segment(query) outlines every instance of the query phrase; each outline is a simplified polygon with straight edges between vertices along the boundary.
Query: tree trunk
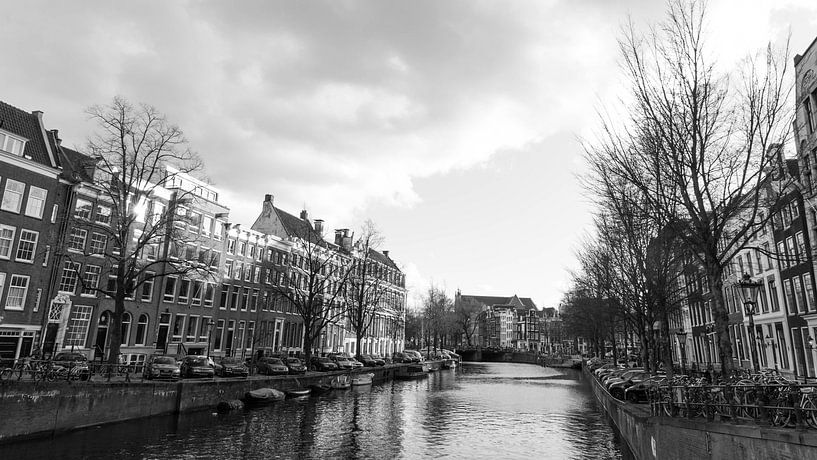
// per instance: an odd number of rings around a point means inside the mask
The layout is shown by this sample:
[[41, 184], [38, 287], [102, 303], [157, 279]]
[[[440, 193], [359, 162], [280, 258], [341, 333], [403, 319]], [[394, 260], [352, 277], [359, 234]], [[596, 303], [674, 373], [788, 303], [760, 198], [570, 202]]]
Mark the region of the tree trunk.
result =
[[661, 334], [661, 346], [664, 368], [668, 378], [672, 378], [674, 373], [673, 370], [673, 364], [670, 343], [669, 320], [666, 307], [663, 310], [660, 336]]
[[721, 362], [721, 370], [724, 376], [729, 375], [734, 367], [732, 360], [732, 346], [728, 331], [729, 321], [729, 316], [724, 299], [722, 278], [723, 272], [719, 264], [713, 260], [708, 260], [706, 265], [706, 271], [712, 297], [712, 312], [715, 323], [715, 329], [718, 339], [719, 351], [719, 355]]

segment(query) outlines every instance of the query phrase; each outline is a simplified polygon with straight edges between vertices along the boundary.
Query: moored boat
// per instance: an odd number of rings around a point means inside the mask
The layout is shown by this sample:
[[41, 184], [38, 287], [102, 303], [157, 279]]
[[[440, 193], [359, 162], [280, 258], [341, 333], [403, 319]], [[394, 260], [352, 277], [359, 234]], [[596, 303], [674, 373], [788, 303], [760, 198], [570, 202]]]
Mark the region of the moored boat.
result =
[[374, 373], [367, 373], [365, 374], [359, 374], [355, 376], [355, 377], [351, 379], [351, 385], [354, 386], [371, 385], [373, 381]]
[[298, 388], [300, 389], [296, 389], [288, 390], [286, 392], [286, 396], [289, 397], [300, 397], [307, 396], [311, 393], [311, 389], [309, 388]]
[[422, 365], [411, 365], [401, 369], [399, 372], [395, 373], [395, 378], [401, 380], [408, 380], [419, 379], [424, 378], [428, 376], [428, 368]]
[[253, 405], [262, 405], [285, 399], [285, 394], [281, 391], [270, 388], [263, 388], [250, 391], [245, 394], [245, 403]]
[[318, 384], [313, 384], [308, 386], [311, 390], [311, 394], [313, 395], [317, 395], [326, 393], [332, 390], [332, 386], [328, 384], [322, 383]]
[[351, 387], [351, 383], [349, 377], [345, 375], [341, 375], [334, 377], [330, 383], [331, 388], [337, 390], [348, 389]]

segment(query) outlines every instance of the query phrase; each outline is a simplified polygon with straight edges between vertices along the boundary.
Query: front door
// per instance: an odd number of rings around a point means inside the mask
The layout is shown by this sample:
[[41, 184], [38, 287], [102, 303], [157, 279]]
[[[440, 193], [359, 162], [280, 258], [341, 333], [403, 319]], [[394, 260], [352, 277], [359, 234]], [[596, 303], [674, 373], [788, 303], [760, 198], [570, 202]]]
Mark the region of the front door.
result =
[[156, 349], [166, 350], [165, 349], [167, 342], [167, 337], [169, 332], [170, 322], [170, 313], [163, 313], [160, 317], [159, 327], [158, 330], [156, 344]]
[[43, 346], [43, 351], [44, 355], [49, 356], [53, 355], [55, 351], [56, 339], [60, 324], [59, 323], [49, 322], [46, 327], [46, 331]]

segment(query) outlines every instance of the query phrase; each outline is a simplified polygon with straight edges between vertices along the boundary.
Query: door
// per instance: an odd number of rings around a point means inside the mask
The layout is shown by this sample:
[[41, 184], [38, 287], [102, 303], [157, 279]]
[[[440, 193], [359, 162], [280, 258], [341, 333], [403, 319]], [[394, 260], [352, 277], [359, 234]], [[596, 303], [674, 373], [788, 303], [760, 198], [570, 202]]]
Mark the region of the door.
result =
[[98, 323], [97, 331], [94, 349], [95, 354], [95, 358], [103, 359], [105, 353], [108, 330], [109, 318], [109, 312], [105, 311], [100, 316]]
[[45, 337], [43, 344], [43, 354], [46, 356], [50, 356], [54, 354], [57, 334], [59, 329], [59, 323], [49, 322], [46, 327]]
[[166, 350], [167, 341], [167, 337], [169, 332], [170, 320], [170, 313], [162, 313], [160, 316], [159, 326], [158, 328], [156, 344], [156, 349]]

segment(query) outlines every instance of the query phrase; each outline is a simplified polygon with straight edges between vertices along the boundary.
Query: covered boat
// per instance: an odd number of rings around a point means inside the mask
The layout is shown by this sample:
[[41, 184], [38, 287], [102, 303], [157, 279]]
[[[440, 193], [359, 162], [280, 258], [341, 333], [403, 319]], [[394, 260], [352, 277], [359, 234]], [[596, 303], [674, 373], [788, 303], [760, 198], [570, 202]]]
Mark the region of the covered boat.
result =
[[334, 377], [330, 383], [330, 386], [334, 389], [338, 390], [339, 389], [347, 389], [351, 387], [351, 383], [349, 377], [345, 375], [342, 375]]
[[286, 390], [286, 396], [289, 397], [298, 397], [307, 396], [311, 393], [311, 389], [309, 388], [300, 388], [296, 389]]
[[372, 373], [367, 373], [363, 374], [359, 374], [354, 377], [351, 381], [351, 385], [354, 386], [371, 385], [373, 380], [374, 374]]
[[395, 378], [401, 380], [408, 380], [419, 379], [428, 377], [428, 372], [427, 368], [421, 365], [411, 365], [403, 368], [395, 374]]
[[277, 401], [285, 399], [285, 394], [278, 390], [270, 388], [262, 388], [250, 391], [245, 394], [245, 401], [247, 404], [256, 405], [268, 404]]

